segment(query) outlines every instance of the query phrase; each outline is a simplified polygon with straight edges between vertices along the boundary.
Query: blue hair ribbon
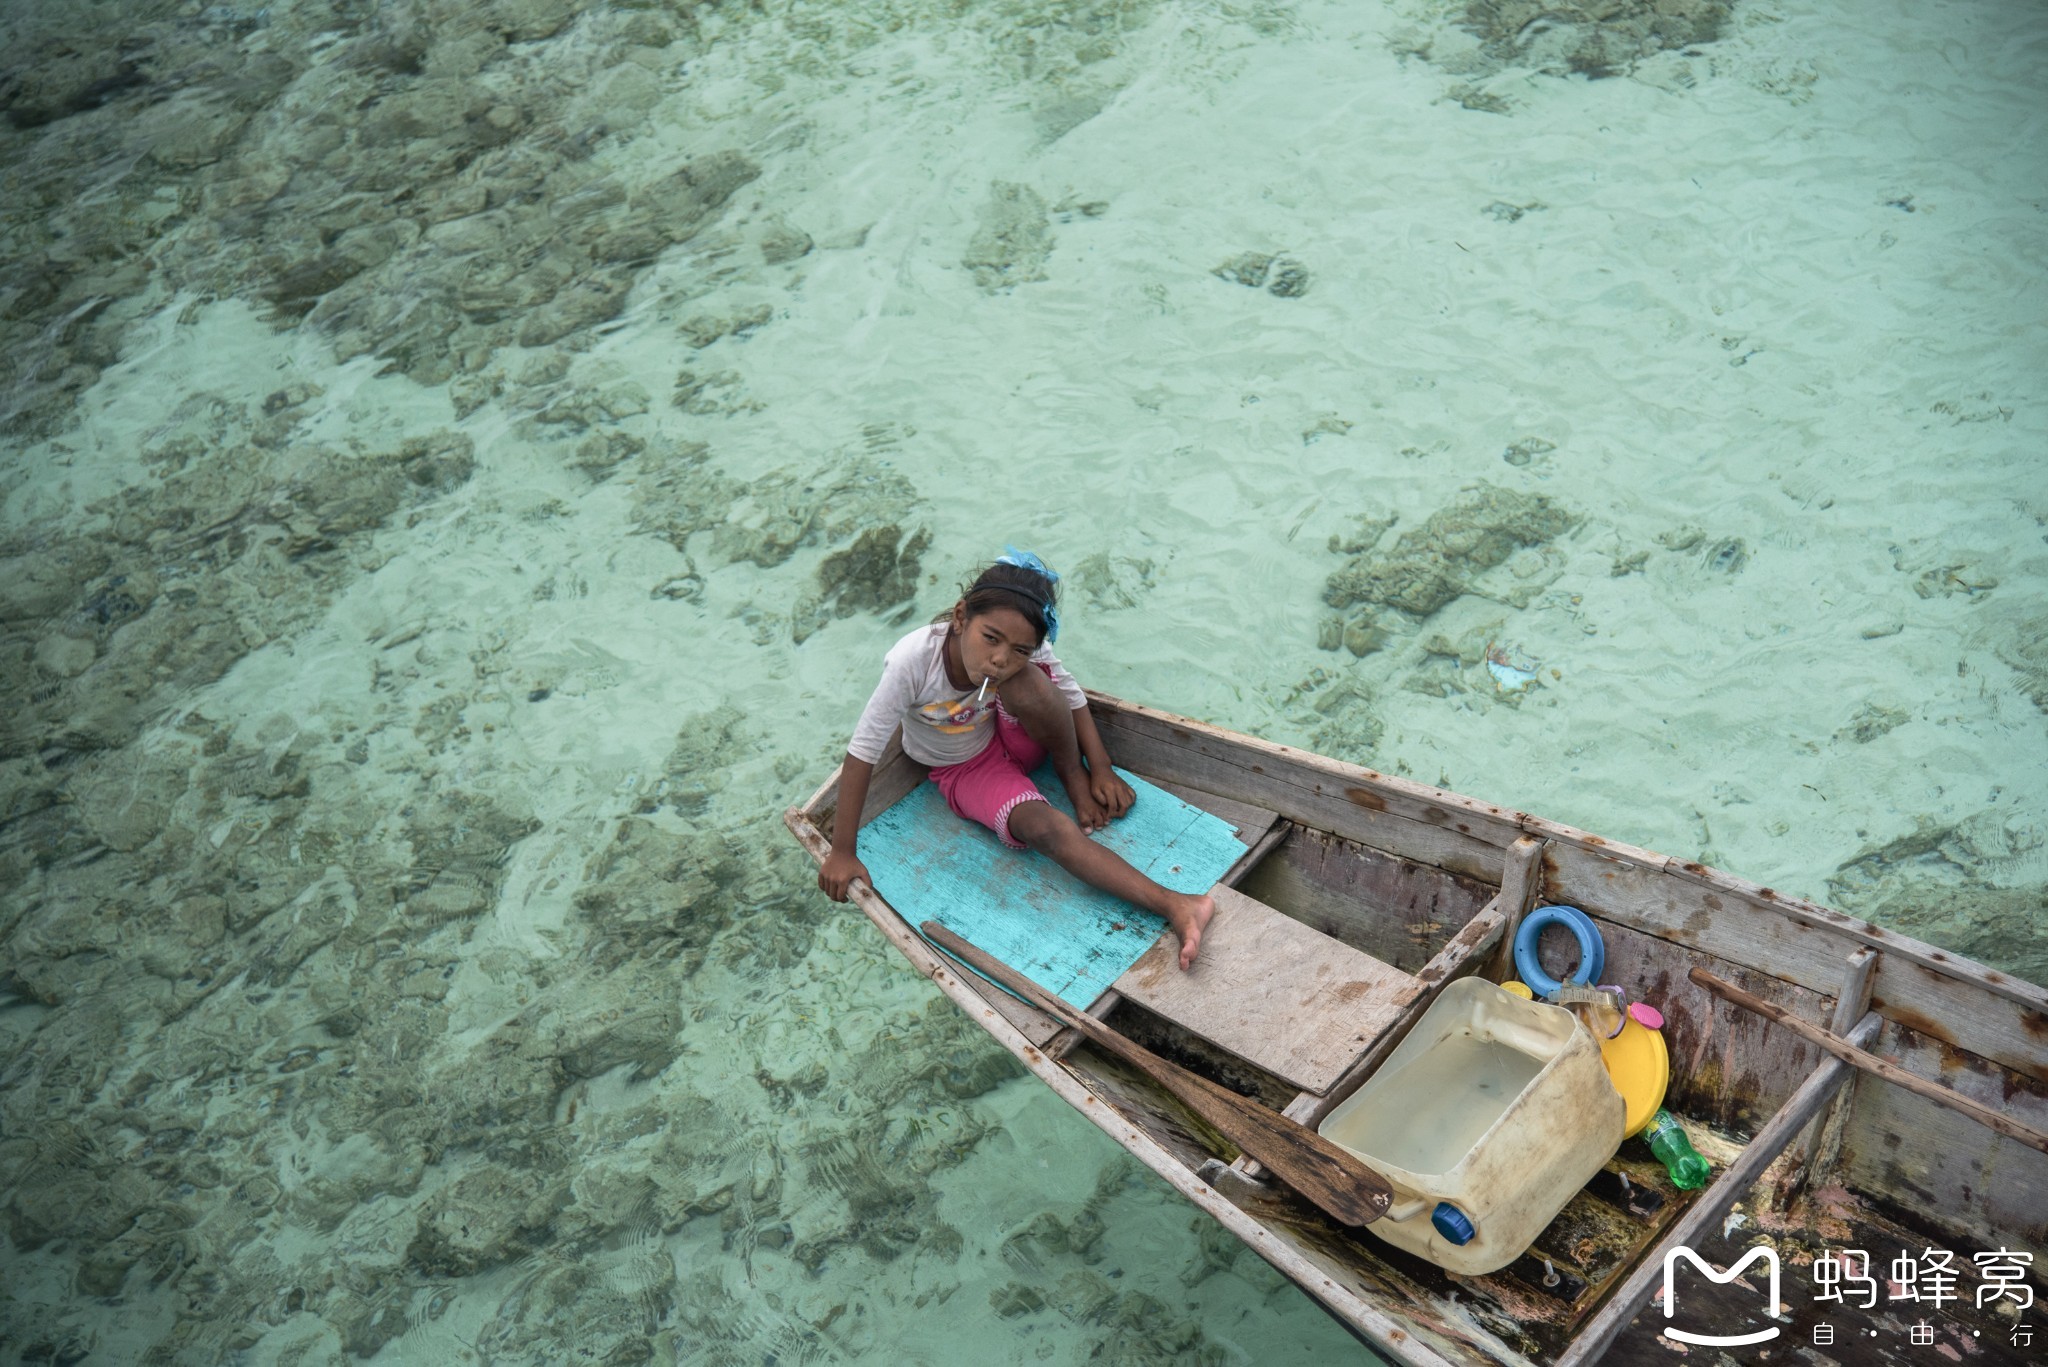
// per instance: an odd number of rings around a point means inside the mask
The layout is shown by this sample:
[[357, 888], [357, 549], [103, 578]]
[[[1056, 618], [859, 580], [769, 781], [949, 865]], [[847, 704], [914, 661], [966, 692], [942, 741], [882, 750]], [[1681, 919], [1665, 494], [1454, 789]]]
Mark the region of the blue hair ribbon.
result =
[[[1048, 566], [1033, 552], [1020, 550], [1012, 545], [1006, 545], [1005, 552], [995, 562], [1033, 571], [1042, 576], [1051, 584], [1058, 584], [1060, 576]], [[1046, 644], [1056, 642], [1059, 629], [1058, 615], [1049, 594], [1039, 604], [1046, 630]]]

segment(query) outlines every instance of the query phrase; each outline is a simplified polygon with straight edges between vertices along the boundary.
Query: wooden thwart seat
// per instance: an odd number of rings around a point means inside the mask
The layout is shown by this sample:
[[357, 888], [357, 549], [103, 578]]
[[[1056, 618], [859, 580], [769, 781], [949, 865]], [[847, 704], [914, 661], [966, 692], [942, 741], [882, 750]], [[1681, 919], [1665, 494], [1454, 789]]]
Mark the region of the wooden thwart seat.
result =
[[1323, 1093], [1351, 1064], [1401, 1019], [1423, 991], [1418, 979], [1299, 922], [1233, 889], [1219, 885], [1213, 892], [1217, 907], [1191, 971], [1179, 970], [1177, 937], [1167, 934], [1114, 983], [1118, 994], [1308, 1092]]

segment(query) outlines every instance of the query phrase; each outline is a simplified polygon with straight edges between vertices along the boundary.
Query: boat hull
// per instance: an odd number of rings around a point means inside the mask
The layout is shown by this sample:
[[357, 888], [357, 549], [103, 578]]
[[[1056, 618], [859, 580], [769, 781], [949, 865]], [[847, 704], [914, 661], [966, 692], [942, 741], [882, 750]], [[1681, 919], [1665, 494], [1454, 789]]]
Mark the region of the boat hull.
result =
[[[1696, 1196], [1672, 1189], [1647, 1154], [1626, 1153], [1560, 1215], [1529, 1255], [1497, 1276], [1455, 1280], [1356, 1231], [1343, 1231], [1240, 1158], [1149, 1080], [1070, 1037], [934, 952], [878, 893], [857, 883], [852, 899], [902, 955], [1057, 1095], [1229, 1230], [1386, 1359], [1408, 1364], [1579, 1363], [1665, 1352], [1648, 1307], [1670, 1248], [1727, 1245], [1722, 1221], [1737, 1202], [1790, 1258], [1808, 1257], [1844, 1231], [1902, 1242], [1944, 1237], [1957, 1247], [2039, 1249], [2048, 1233], [2048, 1158], [1926, 1100], [1860, 1075], [1791, 1032], [1739, 1011], [1686, 981], [1697, 966], [2033, 1125], [2048, 1127], [2048, 991], [1893, 932], [1716, 871], [1474, 799], [1273, 744], [1100, 694], [1090, 694], [1095, 720], [1118, 763], [1224, 814], [1260, 808], [1278, 818], [1261, 863], [1243, 885], [1298, 919], [1396, 962], [1424, 986], [1414, 1014], [1446, 983], [1478, 972], [1499, 979], [1508, 929], [1529, 904], [1568, 903], [1588, 911], [1605, 937], [1609, 980], [1632, 984], [1664, 1010], [1677, 1107], [1716, 1156], [1717, 1180]], [[1399, 1042], [1399, 1030], [1321, 1094], [1301, 1093], [1140, 1009], [1110, 1001], [1096, 1009], [1141, 1042], [1312, 1125], [1348, 1097]], [[836, 814], [836, 774], [785, 820], [798, 840], [822, 861]], [[863, 820], [885, 809], [924, 776], [893, 747], [878, 767]], [[1889, 1338], [1834, 1350], [1836, 1361], [1891, 1361]]]

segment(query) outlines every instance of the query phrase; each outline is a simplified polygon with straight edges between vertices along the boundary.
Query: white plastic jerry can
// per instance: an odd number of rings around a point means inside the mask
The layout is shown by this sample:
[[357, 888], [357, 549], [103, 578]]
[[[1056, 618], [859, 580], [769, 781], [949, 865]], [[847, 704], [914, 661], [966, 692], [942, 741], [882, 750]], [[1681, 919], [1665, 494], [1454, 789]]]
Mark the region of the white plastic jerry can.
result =
[[1322, 1122], [1319, 1132], [1384, 1175], [1396, 1193], [1388, 1214], [1366, 1228], [1381, 1239], [1456, 1273], [1476, 1275], [1498, 1270], [1522, 1254], [1570, 1199], [1614, 1154], [1624, 1135], [1625, 1103], [1609, 1080], [1597, 1043], [1568, 1010], [1513, 995], [1482, 979], [1466, 978], [1448, 985], [1377, 1072]]

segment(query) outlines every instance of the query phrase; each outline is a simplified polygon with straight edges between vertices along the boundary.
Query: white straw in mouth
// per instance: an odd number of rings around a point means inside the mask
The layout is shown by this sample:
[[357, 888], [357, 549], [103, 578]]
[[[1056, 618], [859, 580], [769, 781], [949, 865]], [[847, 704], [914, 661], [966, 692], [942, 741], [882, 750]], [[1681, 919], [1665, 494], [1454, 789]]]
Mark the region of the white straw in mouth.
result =
[[977, 692], [975, 701], [978, 706], [981, 703], [985, 695], [989, 680], [985, 675], [981, 685]]

